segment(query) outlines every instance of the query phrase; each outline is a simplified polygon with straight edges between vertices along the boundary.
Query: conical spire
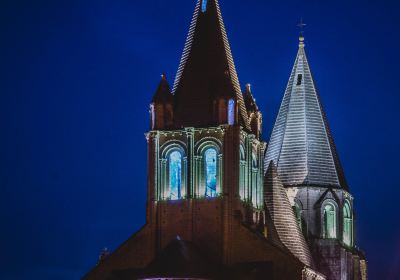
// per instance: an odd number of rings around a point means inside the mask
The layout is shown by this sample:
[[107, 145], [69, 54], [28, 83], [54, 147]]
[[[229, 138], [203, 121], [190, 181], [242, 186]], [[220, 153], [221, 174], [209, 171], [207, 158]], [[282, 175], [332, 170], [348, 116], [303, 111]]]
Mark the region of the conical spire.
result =
[[246, 89], [243, 94], [244, 98], [245, 105], [248, 113], [256, 112], [259, 111], [258, 107], [252, 94], [251, 90], [251, 86], [250, 84], [246, 84]]
[[198, 0], [196, 6], [192, 21], [172, 91], [174, 95], [175, 105], [175, 113], [176, 121], [178, 126], [206, 126], [213, 125], [215, 121], [213, 114], [215, 100], [221, 97], [228, 97], [234, 99], [238, 104], [238, 122], [246, 128], [249, 128], [245, 106], [226, 33], [218, 2], [217, 0]]
[[152, 103], [164, 103], [172, 101], [172, 96], [168, 82], [164, 73], [161, 76], [161, 80], [157, 89], [152, 99]]
[[293, 68], [270, 140], [265, 159], [266, 167], [272, 160], [277, 166], [279, 175], [282, 180], [284, 185], [306, 185], [329, 186], [347, 189], [347, 185], [331, 134], [327, 120], [313, 79], [306, 55], [305, 50], [304, 37], [300, 36], [299, 48]]
[[272, 161], [271, 161], [268, 166], [264, 181], [264, 194], [265, 204], [277, 231], [280, 240], [289, 250], [297, 258], [304, 264], [308, 266], [312, 266], [312, 258], [308, 247], [303, 235], [300, 230], [295, 217], [286, 192], [280, 179], [277, 172], [276, 167]]

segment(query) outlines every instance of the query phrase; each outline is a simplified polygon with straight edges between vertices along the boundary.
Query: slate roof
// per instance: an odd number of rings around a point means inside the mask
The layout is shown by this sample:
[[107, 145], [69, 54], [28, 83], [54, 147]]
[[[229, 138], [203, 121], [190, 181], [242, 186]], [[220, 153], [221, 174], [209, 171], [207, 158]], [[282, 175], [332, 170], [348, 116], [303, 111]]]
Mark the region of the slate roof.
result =
[[332, 136], [309, 65], [306, 54], [304, 44], [304, 38], [301, 36], [299, 48], [295, 62], [273, 130], [270, 140], [265, 159], [265, 166], [268, 166], [271, 160], [275, 163], [280, 177], [285, 186], [294, 185], [310, 185], [327, 186], [348, 189], [347, 185]]
[[233, 98], [238, 102], [239, 119], [239, 124], [248, 129], [250, 129], [248, 118], [238, 78], [219, 5], [218, 0], [207, 0], [207, 8], [204, 12], [202, 8], [202, 0], [198, 0], [195, 9], [193, 17], [179, 66], [172, 91], [174, 95], [175, 109], [175, 120], [179, 126], [185, 126], [206, 127], [214, 124], [212, 117], [213, 104], [216, 97], [223, 96]]
[[297, 223], [285, 189], [279, 177], [274, 163], [271, 161], [267, 169], [264, 180], [264, 195], [265, 205], [268, 211], [280, 240], [292, 254], [308, 267], [312, 266], [312, 257], [304, 237]]

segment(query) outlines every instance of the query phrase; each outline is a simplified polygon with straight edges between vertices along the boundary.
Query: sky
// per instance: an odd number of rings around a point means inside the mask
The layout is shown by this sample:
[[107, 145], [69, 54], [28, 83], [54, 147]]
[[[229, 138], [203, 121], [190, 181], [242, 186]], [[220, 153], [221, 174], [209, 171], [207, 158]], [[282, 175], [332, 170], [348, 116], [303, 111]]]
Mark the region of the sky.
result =
[[[146, 142], [144, 134], [149, 130], [149, 103], [164, 71], [172, 84], [176, 72], [194, 8], [195, 0], [144, 1], [122, 0], [90, 0], [46, 1], [0, 0], [0, 160], [0, 279], [57, 279], [61, 280], [78, 279], [94, 266], [103, 246], [113, 250], [144, 224], [146, 195]], [[297, 51], [298, 43], [297, 24], [301, 16], [307, 25], [305, 31], [306, 51], [326, 112], [351, 191], [355, 198], [357, 230], [357, 244], [367, 255], [370, 279], [396, 279], [400, 273], [400, 220], [397, 209], [400, 190], [398, 175], [400, 151], [398, 66], [400, 62], [400, 22], [398, 1], [373, 0], [369, 1], [219, 0], [241, 84], [250, 83], [264, 118], [264, 140], [269, 138]]]

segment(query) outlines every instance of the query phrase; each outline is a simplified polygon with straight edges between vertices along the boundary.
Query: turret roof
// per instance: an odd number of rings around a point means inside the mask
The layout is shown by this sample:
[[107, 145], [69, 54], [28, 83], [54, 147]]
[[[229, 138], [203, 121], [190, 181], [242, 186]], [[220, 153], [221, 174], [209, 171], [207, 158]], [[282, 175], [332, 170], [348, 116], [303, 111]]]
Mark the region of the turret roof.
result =
[[276, 164], [279, 175], [284, 185], [309, 185], [328, 186], [347, 189], [347, 185], [331, 133], [309, 65], [305, 51], [304, 39], [301, 35], [299, 48], [293, 68], [270, 140], [265, 159], [265, 167], [272, 161]]
[[219, 5], [218, 0], [198, 0], [195, 9], [192, 21], [178, 70], [172, 91], [174, 95], [175, 103], [175, 116], [176, 120], [182, 126], [207, 126], [211, 125], [213, 121], [212, 116], [213, 105], [216, 98], [221, 97], [233, 97], [238, 103], [239, 115], [238, 119], [240, 124], [249, 129], [246, 110], [238, 78], [223, 21]]

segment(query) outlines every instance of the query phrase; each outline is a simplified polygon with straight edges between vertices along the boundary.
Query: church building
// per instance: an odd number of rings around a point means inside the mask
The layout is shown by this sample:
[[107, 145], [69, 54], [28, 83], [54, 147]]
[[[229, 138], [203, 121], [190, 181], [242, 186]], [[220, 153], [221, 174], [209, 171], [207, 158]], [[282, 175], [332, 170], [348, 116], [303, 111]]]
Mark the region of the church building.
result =
[[146, 224], [111, 254], [102, 258], [96, 266], [81, 279], [88, 280], [181, 279], [246, 279], [367, 280], [366, 258], [356, 246], [353, 198], [349, 190], [306, 55], [304, 37], [300, 36], [298, 52], [270, 139], [265, 143], [262, 137], [262, 114], [254, 98], [250, 85], [246, 85], [242, 91], [232, 56], [219, 5], [218, 0], [197, 0], [193, 17], [174, 84], [170, 87], [164, 74], [150, 103], [150, 130], [146, 135], [148, 146], [148, 172]]

